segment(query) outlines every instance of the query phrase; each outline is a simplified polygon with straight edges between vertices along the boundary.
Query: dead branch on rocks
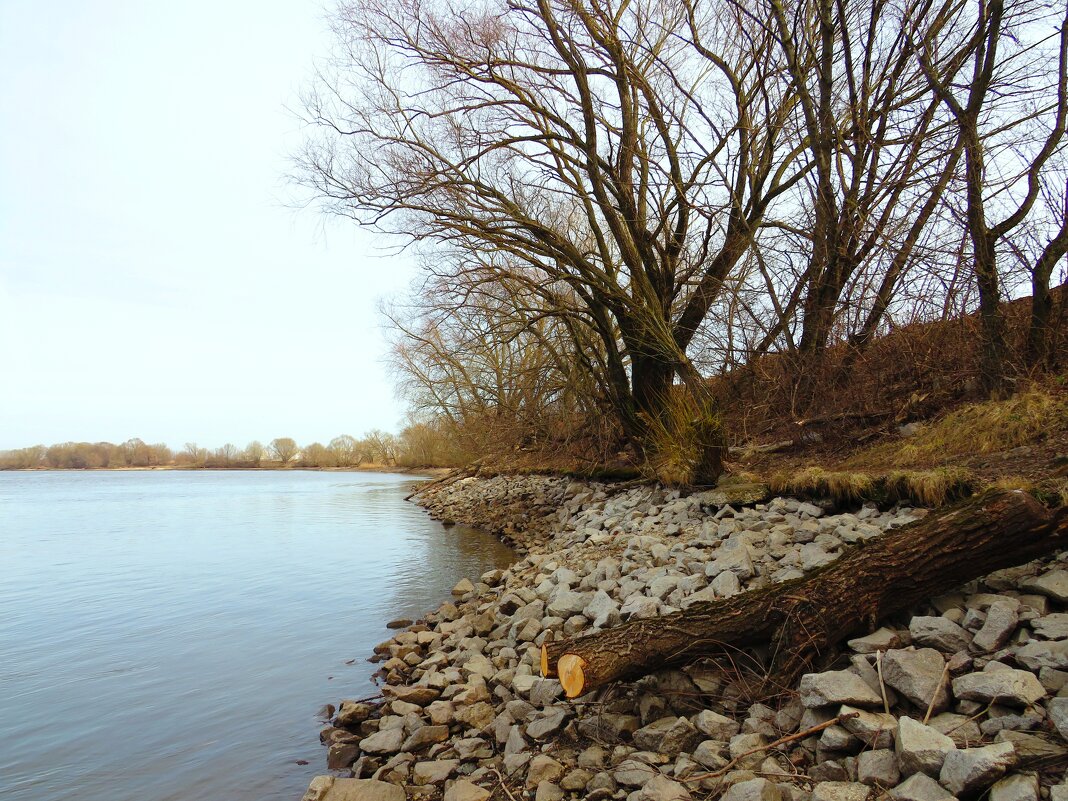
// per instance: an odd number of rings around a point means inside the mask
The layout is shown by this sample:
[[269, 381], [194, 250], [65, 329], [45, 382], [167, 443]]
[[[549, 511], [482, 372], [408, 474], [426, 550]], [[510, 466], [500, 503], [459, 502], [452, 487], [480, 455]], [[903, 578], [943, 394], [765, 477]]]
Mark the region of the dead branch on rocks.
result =
[[542, 675], [559, 678], [568, 698], [575, 698], [614, 681], [635, 678], [660, 669], [741, 648], [772, 644], [772, 659], [765, 685], [789, 686], [821, 656], [848, 637], [874, 628], [880, 620], [958, 585], [999, 569], [1022, 564], [1061, 548], [1068, 537], [1068, 506], [1051, 511], [1023, 491], [991, 490], [854, 548], [835, 562], [804, 577], [719, 600], [696, 604], [685, 610], [657, 618], [634, 620], [600, 632], [542, 645]]

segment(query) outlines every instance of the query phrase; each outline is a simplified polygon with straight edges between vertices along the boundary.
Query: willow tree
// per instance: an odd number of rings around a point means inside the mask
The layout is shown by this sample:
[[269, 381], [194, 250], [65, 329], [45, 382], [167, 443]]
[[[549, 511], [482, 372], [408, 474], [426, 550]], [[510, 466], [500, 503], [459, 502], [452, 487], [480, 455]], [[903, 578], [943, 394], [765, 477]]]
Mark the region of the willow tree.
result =
[[[640, 454], [655, 452], [655, 433], [679, 424], [668, 410], [678, 381], [699, 410], [709, 405], [704, 382], [686, 352], [733, 267], [748, 249], [770, 202], [793, 185], [806, 170], [777, 141], [794, 101], [790, 82], [773, 56], [769, 34], [746, 24], [731, 3], [701, 8], [643, 0], [472, 0], [462, 2], [359, 0], [341, 5], [334, 19], [340, 49], [304, 103], [313, 132], [300, 159], [299, 176], [329, 211], [369, 224], [477, 268], [457, 275], [478, 282], [516, 262], [525, 265], [529, 293], [561, 285], [582, 307], [578, 318], [603, 345], [602, 382], [621, 427]], [[691, 478], [705, 482], [718, 476], [725, 439], [716, 422], [707, 419], [694, 432], [703, 444]]]
[[[981, 330], [980, 373], [984, 388], [994, 395], [1002, 393], [1009, 378], [1009, 349], [1002, 310], [1004, 270], [999, 264], [999, 251], [1011, 253], [1019, 244], [1012, 241], [1028, 223], [1038, 226], [1040, 246], [1032, 273], [1033, 306], [1029, 343], [1033, 359], [1044, 360], [1051, 337], [1051, 298], [1049, 284], [1053, 268], [1068, 249], [1068, 185], [1064, 184], [1063, 150], [1068, 116], [1068, 4], [1043, 0], [976, 0], [965, 3], [945, 3], [946, 10], [919, 20], [909, 35], [917, 41], [918, 60], [935, 97], [950, 113], [965, 163], [963, 220], [971, 245], [971, 263], [978, 292]], [[1052, 188], [1052, 219], [1036, 222], [1043, 192]]]

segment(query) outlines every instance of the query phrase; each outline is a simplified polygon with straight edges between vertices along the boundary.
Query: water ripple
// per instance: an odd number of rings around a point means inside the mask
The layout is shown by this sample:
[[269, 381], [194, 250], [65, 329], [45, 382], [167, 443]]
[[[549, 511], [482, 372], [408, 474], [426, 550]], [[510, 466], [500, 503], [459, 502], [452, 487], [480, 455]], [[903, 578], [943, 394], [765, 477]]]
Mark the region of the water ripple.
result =
[[185, 472], [0, 473], [0, 797], [10, 801], [57, 801], [76, 792], [80, 801], [257, 799], [287, 801], [299, 798], [310, 777], [325, 770], [314, 714], [322, 703], [370, 694], [368, 652], [387, 635], [383, 623], [394, 617], [419, 615], [445, 598], [455, 581], [507, 563], [511, 553], [487, 536], [460, 527], [444, 529], [402, 498], [412, 490], [410, 476], [300, 472]]

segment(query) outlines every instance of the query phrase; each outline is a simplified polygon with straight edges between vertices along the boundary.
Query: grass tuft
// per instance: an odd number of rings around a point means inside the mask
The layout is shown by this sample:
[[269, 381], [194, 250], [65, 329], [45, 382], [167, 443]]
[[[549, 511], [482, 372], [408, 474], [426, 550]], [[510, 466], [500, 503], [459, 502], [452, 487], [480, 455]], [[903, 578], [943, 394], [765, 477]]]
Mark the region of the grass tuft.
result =
[[921, 506], [936, 507], [968, 497], [979, 489], [981, 483], [969, 470], [957, 467], [948, 467], [925, 471], [894, 471], [885, 477], [886, 498], [891, 501], [908, 501]]
[[855, 504], [874, 497], [876, 489], [876, 482], [869, 474], [856, 472], [829, 472], [817, 467], [811, 467], [792, 474], [779, 473], [771, 477], [768, 484], [773, 493], [810, 497], [828, 498], [840, 505]]
[[647, 418], [650, 445], [647, 471], [663, 484], [678, 486], [713, 483], [723, 471], [723, 457], [726, 452], [726, 441], [720, 416], [711, 397], [699, 399], [682, 387], [674, 387], [667, 395], [660, 418]]

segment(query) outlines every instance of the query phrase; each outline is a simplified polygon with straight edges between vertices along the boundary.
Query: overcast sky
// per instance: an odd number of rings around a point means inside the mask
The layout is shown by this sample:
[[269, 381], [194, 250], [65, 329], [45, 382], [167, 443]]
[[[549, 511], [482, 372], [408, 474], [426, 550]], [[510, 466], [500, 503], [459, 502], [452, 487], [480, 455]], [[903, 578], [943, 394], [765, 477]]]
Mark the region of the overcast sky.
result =
[[383, 360], [386, 348], [375, 309], [377, 299], [403, 289], [413, 277], [410, 259], [387, 255], [386, 242], [343, 223], [325, 221], [315, 210], [294, 211], [284, 176], [302, 130], [290, 108], [330, 43], [323, 3], [305, 0], [66, 0], [3, 0], [0, 4], [0, 407], [0, 449], [70, 440], [121, 441], [133, 436], [178, 447], [190, 440], [209, 447], [288, 435], [304, 443], [377, 427], [396, 430], [403, 416]]

